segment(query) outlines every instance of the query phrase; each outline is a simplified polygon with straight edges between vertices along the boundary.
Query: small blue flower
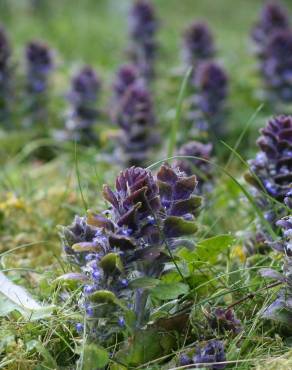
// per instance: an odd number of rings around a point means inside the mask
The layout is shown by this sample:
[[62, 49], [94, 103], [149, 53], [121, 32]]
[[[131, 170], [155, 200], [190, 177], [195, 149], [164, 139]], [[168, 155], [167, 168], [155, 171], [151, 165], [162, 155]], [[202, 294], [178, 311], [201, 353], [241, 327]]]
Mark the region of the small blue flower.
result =
[[75, 327], [77, 332], [80, 334], [83, 333], [84, 329], [84, 325], [81, 323], [76, 323]]
[[119, 316], [118, 323], [120, 327], [124, 327], [125, 325], [125, 321], [124, 317], [121, 316], [120, 318]]
[[127, 279], [121, 279], [120, 282], [121, 286], [125, 288], [128, 287], [129, 283]]
[[182, 366], [188, 365], [192, 363], [192, 361], [190, 357], [186, 354], [182, 354], [179, 358], [179, 365]]
[[95, 287], [92, 285], [85, 285], [83, 289], [83, 290], [86, 295], [90, 295], [91, 294], [95, 291]]
[[86, 311], [86, 312], [89, 317], [93, 317], [94, 315], [94, 310], [92, 306], [88, 305], [87, 304]]
[[98, 280], [100, 279], [102, 275], [100, 271], [101, 270], [94, 270], [92, 273], [92, 277], [94, 280]]

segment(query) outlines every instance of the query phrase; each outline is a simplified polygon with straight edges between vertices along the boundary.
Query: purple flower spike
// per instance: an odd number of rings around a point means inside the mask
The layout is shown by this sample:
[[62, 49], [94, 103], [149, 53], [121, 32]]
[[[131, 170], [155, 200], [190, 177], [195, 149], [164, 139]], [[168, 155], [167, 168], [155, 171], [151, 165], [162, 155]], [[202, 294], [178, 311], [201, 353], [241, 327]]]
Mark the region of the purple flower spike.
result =
[[[227, 360], [226, 359], [223, 342], [216, 340], [212, 340], [207, 343], [205, 347], [202, 348], [198, 347], [197, 349], [197, 353], [193, 358], [193, 362], [194, 364], [198, 364], [202, 363], [205, 364], [209, 364], [210, 362], [210, 368], [215, 370], [218, 369], [224, 369], [226, 366], [226, 364], [219, 364], [220, 362], [224, 362]], [[215, 364], [211, 365], [213, 364], [211, 363], [217, 363]]]
[[111, 116], [114, 123], [118, 124], [119, 120], [120, 106], [122, 105], [126, 95], [130, 87], [137, 82], [139, 76], [139, 72], [135, 66], [130, 64], [128, 64], [120, 67], [117, 73], [116, 78], [113, 85], [113, 96], [111, 106]]
[[196, 125], [199, 132], [209, 131], [210, 135], [212, 132], [218, 135], [222, 135], [223, 128], [222, 125], [226, 115], [226, 100], [228, 92], [228, 79], [226, 74], [222, 67], [216, 63], [212, 62], [204, 62], [199, 65], [194, 76], [193, 81], [194, 86], [197, 92], [193, 99], [192, 108], [194, 111], [191, 115], [194, 119]]
[[288, 30], [284, 31], [279, 31], [274, 33], [267, 44], [260, 67], [260, 70], [263, 77], [265, 90], [268, 98], [272, 101], [288, 102], [292, 102], [292, 59], [291, 55], [292, 51], [292, 30]]
[[257, 52], [260, 56], [262, 55], [270, 37], [276, 32], [280, 30], [285, 30], [289, 29], [289, 19], [287, 15], [288, 13], [286, 9], [281, 5], [277, 2], [270, 2], [265, 4], [261, 11], [260, 18], [252, 30], [251, 36], [257, 48]]
[[[121, 307], [126, 305], [133, 308], [137, 317], [137, 326], [145, 325], [147, 321], [147, 314], [140, 317], [147, 291], [143, 288], [135, 288], [135, 280], [140, 277], [159, 278], [163, 272], [164, 264], [170, 261], [169, 249], [184, 245], [184, 240], [176, 238], [194, 234], [196, 230], [195, 217], [201, 203], [201, 198], [194, 195], [197, 182], [195, 176], [188, 176], [164, 163], [158, 172], [156, 177], [148, 170], [138, 167], [131, 167], [121, 172], [116, 179], [115, 190], [105, 184], [102, 197], [111, 205], [101, 215], [88, 210], [87, 217], [76, 217], [72, 225], [63, 229], [61, 234], [64, 250], [69, 261], [80, 269], [84, 278], [81, 296], [78, 302], [85, 309], [91, 308], [90, 323], [101, 330], [106, 330], [106, 326], [99, 327], [96, 322], [102, 318], [112, 320], [113, 315], [121, 318], [118, 323], [120, 328], [125, 324]], [[187, 246], [191, 247], [191, 242], [187, 240]], [[123, 304], [118, 304], [118, 300], [123, 300]]]
[[[265, 189], [270, 196], [282, 202], [284, 201], [284, 199], [290, 188], [292, 180], [292, 163], [291, 159], [292, 153], [292, 116], [286, 116], [278, 116], [268, 121], [266, 127], [261, 130], [261, 135], [257, 142], [257, 143], [261, 150], [255, 159], [250, 161], [251, 174], [246, 174], [246, 180], [259, 190]], [[260, 183], [257, 181], [256, 177], [259, 179]]]
[[151, 79], [154, 75], [154, 65], [157, 49], [157, 43], [155, 39], [156, 33], [158, 26], [158, 22], [156, 18], [154, 8], [151, 2], [147, 0], [136, 0], [131, 8], [129, 16], [129, 31], [131, 40], [130, 49], [130, 56], [133, 62], [137, 67], [141, 74], [143, 76], [147, 79]]
[[131, 86], [130, 86], [117, 109], [116, 116], [116, 120], [121, 129], [120, 143], [123, 154], [123, 161], [129, 165], [145, 166], [149, 157], [151, 148], [153, 148], [160, 140], [155, 128], [155, 118], [153, 110], [153, 104], [150, 93], [146, 86], [138, 81]]
[[183, 41], [183, 54], [186, 65], [192, 67], [196, 67], [198, 63], [207, 59], [214, 57], [215, 51], [213, 36], [207, 24], [203, 22], [194, 22], [187, 28], [184, 34]]
[[97, 139], [93, 129], [94, 124], [98, 116], [98, 112], [96, 108], [96, 103], [101, 86], [101, 81], [91, 66], [85, 66], [72, 78], [71, 90], [68, 95], [68, 98], [71, 104], [71, 107], [68, 119], [66, 123], [66, 128], [68, 132], [68, 137], [84, 144], [91, 143], [95, 143]]
[[185, 173], [189, 176], [195, 174], [197, 178], [198, 182], [197, 191], [199, 195], [212, 188], [212, 168], [211, 164], [207, 162], [211, 160], [211, 154], [213, 147], [211, 143], [205, 144], [201, 143], [197, 141], [192, 141], [183, 145], [178, 152], [178, 156], [190, 156], [199, 157], [204, 160], [200, 160], [199, 158], [195, 159], [182, 158], [176, 161], [175, 166]]
[[29, 108], [29, 112], [32, 118], [31, 118], [33, 122], [42, 122], [47, 120], [47, 112], [46, 108], [48, 88], [49, 76], [53, 68], [53, 59], [52, 52], [46, 44], [39, 41], [33, 41], [27, 44], [25, 52], [27, 71], [27, 90], [30, 101]]
[[11, 85], [11, 68], [10, 61], [11, 51], [9, 42], [4, 28], [0, 25], [0, 122], [4, 122], [8, 124], [7, 120], [8, 116], [10, 110], [9, 105]]
[[26, 50], [26, 54], [28, 77], [28, 89], [31, 93], [36, 94], [44, 92], [47, 88], [48, 79], [48, 75], [51, 71], [53, 67], [52, 54], [47, 45], [41, 42], [37, 41], [32, 41], [27, 45]]

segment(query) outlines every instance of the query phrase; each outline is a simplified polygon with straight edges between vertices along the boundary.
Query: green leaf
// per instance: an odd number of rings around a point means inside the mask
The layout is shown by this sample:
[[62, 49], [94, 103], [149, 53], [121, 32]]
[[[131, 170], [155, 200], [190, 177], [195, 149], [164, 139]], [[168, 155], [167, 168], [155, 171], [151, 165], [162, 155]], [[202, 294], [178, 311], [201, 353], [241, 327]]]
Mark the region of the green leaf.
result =
[[179, 237], [185, 235], [190, 235], [194, 234], [197, 230], [197, 227], [195, 223], [191, 221], [187, 221], [179, 217], [174, 216], [170, 216], [165, 220], [164, 225], [163, 231], [167, 237]]
[[216, 263], [219, 254], [234, 244], [235, 239], [232, 235], [226, 234], [222, 234], [224, 235], [220, 235], [206, 239], [198, 243], [194, 251], [190, 251], [185, 248], [178, 252], [178, 256], [188, 263], [195, 263], [199, 265], [203, 262], [208, 262], [213, 264]]
[[89, 344], [85, 345], [83, 354], [82, 359], [83, 357], [83, 365], [82, 370], [90, 370], [103, 368], [108, 364], [109, 360], [109, 356], [107, 351], [103, 348], [92, 343], [93, 344]]
[[0, 316], [5, 316], [16, 310], [25, 318], [28, 320], [36, 320], [45, 318], [51, 315], [55, 307], [54, 305], [47, 306], [43, 306], [31, 297], [29, 293], [23, 288], [13, 283], [0, 271]]
[[219, 254], [234, 244], [235, 240], [234, 236], [227, 234], [223, 234], [225, 235], [220, 235], [206, 239], [200, 242], [197, 246], [195, 250], [196, 256], [201, 260], [211, 262], [211, 263], [215, 263]]
[[160, 281], [157, 279], [152, 278], [148, 277], [141, 277], [143, 278], [138, 278], [130, 282], [129, 286], [134, 289], [139, 288], [152, 288], [158, 285]]
[[116, 298], [115, 294], [110, 291], [106, 290], [98, 290], [89, 296], [89, 298], [92, 302], [101, 303], [116, 303], [117, 298]]
[[109, 253], [103, 257], [100, 262], [100, 264], [105, 273], [109, 274], [113, 273], [116, 269], [120, 271], [121, 273], [123, 270], [123, 266], [122, 262], [120, 258], [117, 254], [113, 253]]
[[151, 290], [151, 295], [156, 298], [163, 300], [175, 299], [176, 298], [181, 295], [188, 293], [189, 289], [188, 285], [180, 282], [176, 282], [178, 283], [161, 283], [155, 287]]
[[[149, 329], [137, 331], [128, 343], [118, 352], [115, 359], [123, 364], [135, 367], [139, 365], [144, 364], [147, 362], [158, 358], [164, 354], [169, 353], [175, 344], [175, 340], [173, 336], [165, 332], [161, 333], [155, 330]], [[119, 367], [110, 367], [113, 369], [120, 369]], [[164, 339], [162, 342], [162, 337]], [[123, 369], [122, 365], [121, 369]]]

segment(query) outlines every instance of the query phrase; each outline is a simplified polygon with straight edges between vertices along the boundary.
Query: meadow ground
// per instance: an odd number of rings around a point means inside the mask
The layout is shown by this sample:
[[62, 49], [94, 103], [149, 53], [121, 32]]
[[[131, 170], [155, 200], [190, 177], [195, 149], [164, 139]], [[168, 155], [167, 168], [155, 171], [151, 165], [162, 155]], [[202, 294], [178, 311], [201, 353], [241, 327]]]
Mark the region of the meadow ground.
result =
[[[105, 206], [100, 192], [104, 183], [112, 184], [120, 168], [110, 157], [114, 145], [110, 138], [115, 128], [107, 119], [98, 122], [101, 141], [98, 147], [87, 148], [66, 144], [55, 144], [49, 139], [33, 139], [32, 132], [15, 130], [0, 131], [0, 246], [1, 268], [13, 282], [25, 287], [40, 301], [56, 303], [58, 294], [51, 281], [68, 269], [62, 259], [57, 225], [70, 225], [75, 214], [83, 215], [87, 208], [101, 210]], [[259, 129], [274, 112], [273, 107], [261, 104], [257, 96], [259, 81], [255, 68], [256, 62], [250, 51], [249, 32], [264, 2], [257, 0], [154, 0], [160, 21], [159, 40], [160, 48], [157, 66], [157, 76], [153, 88], [156, 115], [163, 137], [162, 148], [152, 158], [153, 162], [165, 159], [182, 78], [177, 76], [176, 70], [181, 64], [181, 32], [194, 19], [206, 19], [214, 32], [219, 58], [230, 77], [230, 90], [227, 145], [233, 147], [250, 122], [237, 150], [242, 158], [233, 154], [222, 141], [217, 143], [218, 153], [217, 163], [226, 170], [216, 169], [216, 186], [199, 218], [199, 238], [230, 233], [235, 236], [237, 247], [241, 251], [243, 231], [251, 229], [257, 212], [246, 199], [234, 176], [245, 190], [249, 190], [242, 176], [247, 169], [245, 161], [255, 155], [257, 148], [255, 143]], [[81, 0], [39, 1], [40, 6], [33, 9], [29, 0], [0, 0], [0, 21], [7, 28], [13, 47], [13, 58], [18, 67], [19, 80], [21, 78], [23, 47], [29, 39], [44, 39], [56, 52], [56, 66], [52, 82], [51, 127], [61, 127], [63, 123], [62, 111], [66, 108], [65, 94], [68, 89], [70, 76], [78, 66], [87, 63], [95, 67], [102, 80], [102, 96], [98, 106], [107, 111], [114, 74], [119, 65], [126, 61], [125, 50], [127, 42], [127, 13], [130, 0]], [[76, 348], [82, 352], [82, 339], [70, 322], [81, 317], [68, 306], [59, 306], [49, 319], [31, 322], [14, 313], [1, 319], [0, 340], [0, 369], [35, 369], [74, 368], [77, 360]], [[241, 369], [292, 369], [292, 357], [289, 353], [291, 336], [276, 324], [261, 319], [259, 313], [274, 294], [269, 290], [238, 306], [236, 312], [243, 322], [245, 330], [240, 338], [230, 339], [227, 348], [227, 359], [232, 362], [228, 368]], [[255, 271], [260, 267], [278, 264], [275, 255], [256, 255], [257, 260], [247, 265], [244, 256], [228, 254], [212, 267], [212, 279], [220, 275], [222, 282], [223, 302], [228, 304], [263, 287], [264, 283]], [[45, 145], [53, 148], [58, 155], [49, 162], [40, 163], [33, 154]], [[198, 309], [207, 302], [219, 301], [218, 292], [206, 291], [205, 298], [195, 303]], [[149, 369], [170, 368], [176, 365], [165, 365], [158, 360], [142, 368]], [[285, 4], [292, 11], [292, 4], [287, 0]], [[183, 130], [183, 124], [177, 130]]]

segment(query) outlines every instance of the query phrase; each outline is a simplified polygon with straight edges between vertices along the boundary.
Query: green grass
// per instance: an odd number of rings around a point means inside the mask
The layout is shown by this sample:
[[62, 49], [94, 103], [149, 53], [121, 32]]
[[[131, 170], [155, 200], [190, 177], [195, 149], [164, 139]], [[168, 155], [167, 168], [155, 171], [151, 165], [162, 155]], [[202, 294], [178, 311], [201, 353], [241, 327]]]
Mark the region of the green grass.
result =
[[[70, 224], [75, 214], [84, 214], [84, 208], [103, 210], [104, 204], [100, 194], [104, 183], [112, 184], [120, 167], [106, 158], [113, 148], [104, 143], [99, 147], [86, 148], [70, 146], [57, 146], [58, 157], [47, 163], [39, 163], [32, 155], [44, 142], [34, 140], [31, 132], [0, 132], [0, 255], [2, 268], [13, 281], [24, 286], [40, 301], [55, 303], [58, 307], [50, 319], [33, 322], [26, 321], [16, 314], [2, 319], [0, 333], [0, 369], [73, 369], [78, 358], [74, 350], [82, 350], [82, 339], [74, 330], [74, 321], [82, 319], [82, 314], [73, 309], [69, 300], [60, 306], [56, 289], [51, 282], [68, 268], [62, 259], [57, 225]], [[157, 77], [153, 88], [158, 122], [162, 130], [163, 147], [152, 159], [153, 163], [172, 155], [177, 136], [182, 132], [184, 126], [180, 122], [180, 98], [183, 94], [183, 76], [177, 76], [176, 69], [181, 63], [180, 56], [181, 32], [192, 19], [206, 19], [214, 32], [219, 57], [230, 76], [230, 115], [228, 121], [229, 136], [225, 142], [246, 160], [254, 156], [256, 149], [255, 141], [259, 129], [273, 112], [273, 107], [262, 106], [255, 94], [259, 82], [255, 72], [255, 61], [249, 51], [248, 33], [264, 1], [254, 0], [235, 1], [231, 0], [154, 0], [161, 21], [159, 34], [160, 50]], [[60, 128], [64, 122], [60, 111], [67, 105], [64, 98], [73, 71], [81, 64], [88, 63], [94, 66], [103, 79], [102, 109], [107, 110], [114, 74], [118, 66], [126, 60], [125, 52], [127, 36], [126, 16], [130, 0], [58, 0], [44, 1], [43, 9], [33, 10], [28, 0], [0, 0], [0, 20], [7, 27], [14, 49], [13, 58], [17, 66], [19, 81], [23, 76], [22, 54], [25, 43], [31, 39], [45, 39], [56, 51], [56, 68], [52, 84], [52, 125]], [[199, 218], [199, 238], [220, 234], [232, 233], [240, 246], [243, 242], [240, 232], [253, 229], [257, 211], [254, 207], [252, 198], [247, 202], [243, 196], [249, 190], [242, 179], [245, 168], [239, 157], [218, 140], [218, 163], [214, 167], [217, 183]], [[254, 298], [237, 307], [236, 311], [244, 324], [245, 332], [227, 342], [228, 359], [234, 362], [229, 369], [287, 369], [291, 367], [290, 336], [272, 323], [261, 320], [258, 313], [271, 299], [270, 293], [262, 292]], [[218, 264], [206, 268], [210, 281], [197, 286], [192, 299], [198, 298], [192, 312], [193, 317], [202, 318], [202, 306], [208, 303], [227, 305], [247, 294], [264, 286], [264, 282], [257, 276], [257, 268], [264, 266], [277, 265], [277, 258], [274, 254], [260, 257], [250, 265], [229, 253], [218, 257]], [[103, 136], [114, 127], [104, 118], [100, 124]], [[219, 275], [222, 283], [218, 291], [212, 291], [212, 279], [216, 280]], [[158, 360], [143, 368], [156, 369], [166, 366]], [[292, 5], [288, 0], [284, 3], [292, 11]], [[279, 357], [272, 361], [270, 357]]]

